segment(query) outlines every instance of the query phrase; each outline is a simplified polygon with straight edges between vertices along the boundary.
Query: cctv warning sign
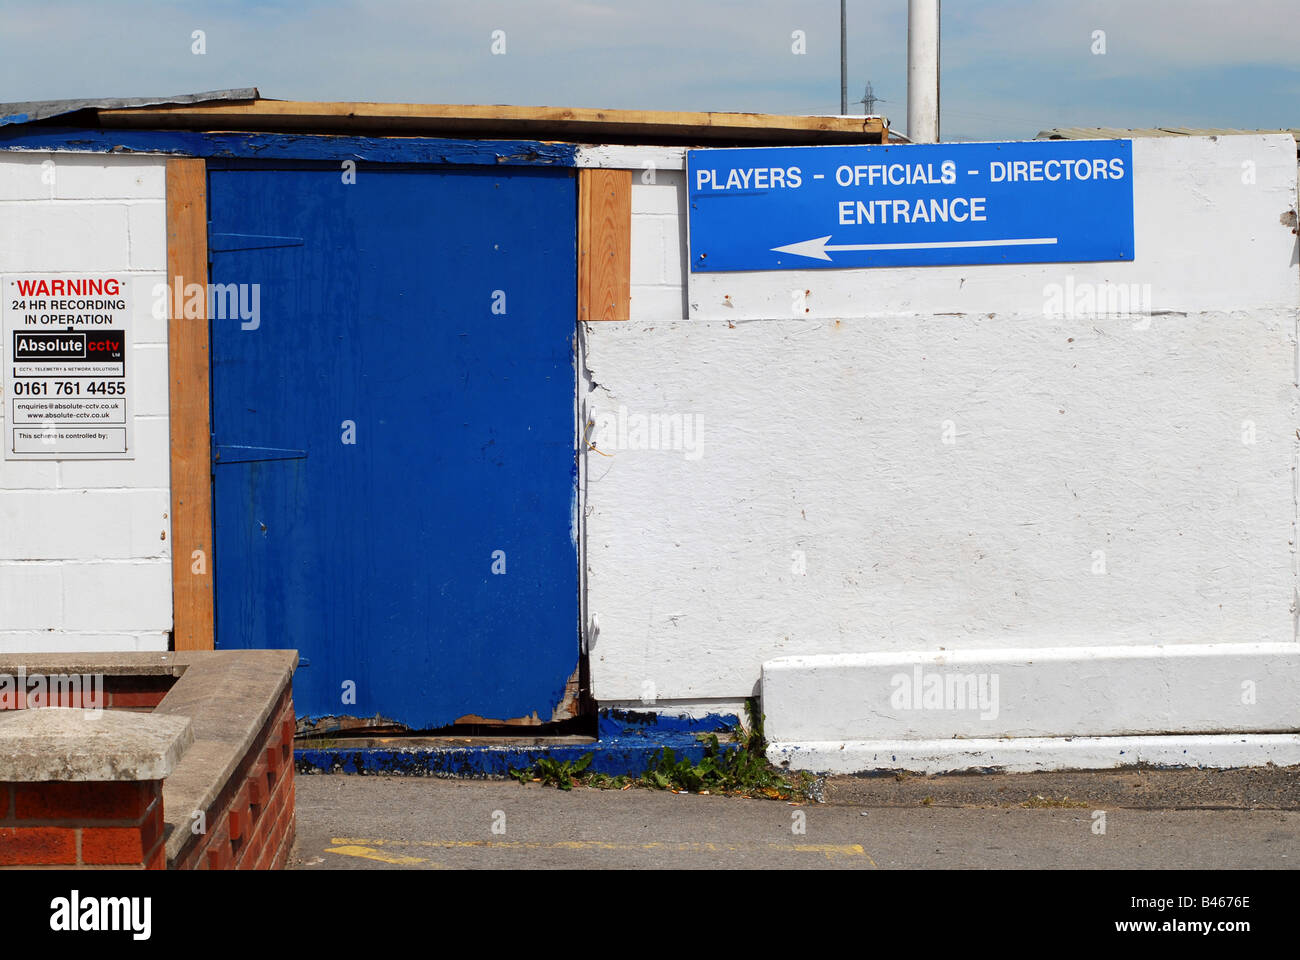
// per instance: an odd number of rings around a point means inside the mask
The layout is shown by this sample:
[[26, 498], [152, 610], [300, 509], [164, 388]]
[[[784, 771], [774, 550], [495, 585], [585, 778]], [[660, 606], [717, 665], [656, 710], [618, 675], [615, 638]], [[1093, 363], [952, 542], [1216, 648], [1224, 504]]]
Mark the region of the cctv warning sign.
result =
[[120, 276], [10, 276], [4, 277], [0, 353], [4, 374], [4, 459], [133, 459], [131, 401], [127, 364], [131, 318], [127, 278]]

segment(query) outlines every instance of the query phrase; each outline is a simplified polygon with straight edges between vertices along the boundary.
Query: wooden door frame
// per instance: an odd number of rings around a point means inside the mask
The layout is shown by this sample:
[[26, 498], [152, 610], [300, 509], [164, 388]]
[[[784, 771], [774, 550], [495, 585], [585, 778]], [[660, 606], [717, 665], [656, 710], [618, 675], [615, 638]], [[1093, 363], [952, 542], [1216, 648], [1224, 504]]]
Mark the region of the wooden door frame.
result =
[[[208, 292], [208, 220], [206, 160], [200, 158], [169, 158], [166, 162], [166, 207], [167, 241], [169, 412], [172, 546], [173, 642], [174, 650], [213, 650], [214, 642], [213, 540]], [[201, 295], [191, 296], [197, 283]]]
[[578, 317], [580, 321], [620, 321], [629, 319], [630, 301], [631, 189], [632, 171], [627, 169], [580, 168], [578, 185]]

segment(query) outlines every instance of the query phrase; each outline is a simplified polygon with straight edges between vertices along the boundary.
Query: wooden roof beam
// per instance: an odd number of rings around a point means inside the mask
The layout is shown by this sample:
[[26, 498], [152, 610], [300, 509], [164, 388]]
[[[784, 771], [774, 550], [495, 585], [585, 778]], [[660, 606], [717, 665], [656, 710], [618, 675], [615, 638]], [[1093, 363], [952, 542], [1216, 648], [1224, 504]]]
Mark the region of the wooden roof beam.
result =
[[444, 135], [565, 140], [591, 142], [699, 144], [708, 143], [768, 144], [883, 143], [888, 131], [882, 118], [839, 116], [790, 116], [748, 113], [682, 112], [510, 106], [281, 101], [259, 100], [250, 102], [191, 104], [98, 110], [101, 126], [163, 129], [224, 130], [406, 135]]

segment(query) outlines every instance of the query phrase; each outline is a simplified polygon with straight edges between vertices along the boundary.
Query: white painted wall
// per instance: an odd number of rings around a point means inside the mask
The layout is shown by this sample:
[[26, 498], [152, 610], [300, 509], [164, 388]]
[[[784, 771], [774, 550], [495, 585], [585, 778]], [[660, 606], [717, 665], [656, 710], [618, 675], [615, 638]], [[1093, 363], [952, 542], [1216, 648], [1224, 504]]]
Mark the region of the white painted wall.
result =
[[155, 157], [0, 152], [0, 273], [120, 273], [130, 275], [134, 320], [128, 369], [134, 406], [135, 460], [37, 462], [0, 460], [0, 652], [52, 651], [165, 650], [172, 623], [170, 552], [166, 321], [152, 317], [153, 286], [166, 280], [165, 184], [164, 161]]
[[[585, 325], [587, 419], [636, 414], [699, 418], [698, 449], [619, 449], [616, 441], [586, 456], [586, 600], [601, 629], [590, 645], [593, 691], [599, 701], [719, 702], [756, 693], [763, 662], [779, 656], [900, 651], [1295, 641], [1296, 608], [1297, 316], [1300, 294], [1296, 236], [1283, 220], [1296, 206], [1296, 144], [1289, 136], [1149, 139], [1134, 141], [1136, 260], [1130, 263], [910, 268], [698, 275], [686, 290], [683, 174], [659, 168], [652, 184], [634, 177], [631, 322]], [[1046, 287], [1073, 284], [1136, 284], [1149, 290], [1150, 317], [1045, 317]], [[794, 312], [792, 290], [807, 290]], [[1251, 422], [1256, 443], [1241, 440]]]

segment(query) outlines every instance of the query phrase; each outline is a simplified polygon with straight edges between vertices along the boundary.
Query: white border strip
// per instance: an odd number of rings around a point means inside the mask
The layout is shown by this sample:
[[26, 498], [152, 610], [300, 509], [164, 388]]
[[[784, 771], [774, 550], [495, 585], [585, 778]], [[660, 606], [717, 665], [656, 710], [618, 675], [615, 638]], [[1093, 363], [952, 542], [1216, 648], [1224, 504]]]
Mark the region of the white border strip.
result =
[[766, 754], [772, 763], [792, 769], [827, 774], [850, 774], [900, 770], [929, 774], [974, 771], [1003, 772], [1026, 772], [1079, 769], [1112, 769], [1142, 764], [1163, 767], [1237, 768], [1268, 765], [1300, 766], [1300, 734], [1236, 734], [1163, 736], [918, 740], [826, 741], [770, 743]]

